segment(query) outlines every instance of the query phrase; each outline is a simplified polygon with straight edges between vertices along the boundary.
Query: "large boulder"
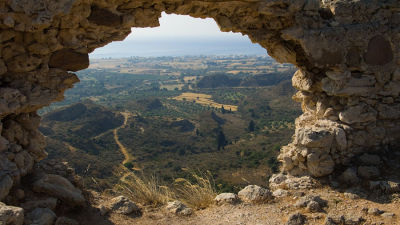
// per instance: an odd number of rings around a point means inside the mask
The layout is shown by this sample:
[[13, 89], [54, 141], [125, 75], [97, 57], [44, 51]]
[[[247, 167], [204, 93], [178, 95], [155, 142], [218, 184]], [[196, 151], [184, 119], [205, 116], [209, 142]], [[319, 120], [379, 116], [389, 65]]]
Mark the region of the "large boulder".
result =
[[238, 195], [240, 198], [241, 199], [246, 202], [259, 203], [265, 202], [272, 199], [272, 194], [269, 190], [256, 185], [250, 185], [246, 187], [239, 192]]
[[0, 203], [0, 224], [11, 225], [22, 225], [24, 221], [24, 211], [23, 209], [18, 207], [8, 206], [1, 202]]
[[81, 191], [72, 185], [70, 181], [65, 178], [58, 175], [50, 174], [46, 174], [40, 179], [33, 183], [33, 189], [35, 192], [48, 194], [49, 195], [58, 198], [63, 201], [72, 206], [83, 206], [85, 203], [85, 199], [83, 196]]
[[272, 194], [273, 197], [278, 198], [285, 197], [289, 195], [289, 192], [286, 190], [280, 189], [276, 189], [278, 190], [275, 190]]

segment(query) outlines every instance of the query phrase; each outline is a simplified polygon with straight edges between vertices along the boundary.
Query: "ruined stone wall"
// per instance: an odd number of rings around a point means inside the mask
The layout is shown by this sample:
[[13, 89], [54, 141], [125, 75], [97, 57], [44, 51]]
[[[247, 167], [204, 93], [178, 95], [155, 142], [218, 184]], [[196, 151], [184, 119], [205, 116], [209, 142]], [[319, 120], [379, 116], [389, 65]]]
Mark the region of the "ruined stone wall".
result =
[[294, 74], [293, 85], [299, 90], [293, 99], [301, 102], [304, 114], [296, 120], [296, 131], [292, 143], [283, 147], [279, 158], [283, 163], [283, 171], [295, 175], [310, 174], [317, 177], [328, 175], [343, 165], [348, 165], [352, 157], [367, 151], [383, 151], [400, 140], [400, 51], [400, 5], [398, 0], [220, 0], [21, 0], [5, 0], [0, 2], [0, 201], [8, 194], [10, 189], [32, 170], [34, 164], [46, 156], [44, 139], [38, 130], [40, 118], [35, 111], [53, 102], [62, 100], [64, 91], [79, 80], [71, 71], [77, 71], [88, 67], [88, 53], [113, 41], [123, 40], [131, 31], [131, 27], [156, 27], [162, 11], [202, 18], [213, 18], [223, 31], [240, 32], [249, 36], [252, 41], [258, 43], [268, 50], [269, 54], [279, 62], [295, 64], [299, 70]]

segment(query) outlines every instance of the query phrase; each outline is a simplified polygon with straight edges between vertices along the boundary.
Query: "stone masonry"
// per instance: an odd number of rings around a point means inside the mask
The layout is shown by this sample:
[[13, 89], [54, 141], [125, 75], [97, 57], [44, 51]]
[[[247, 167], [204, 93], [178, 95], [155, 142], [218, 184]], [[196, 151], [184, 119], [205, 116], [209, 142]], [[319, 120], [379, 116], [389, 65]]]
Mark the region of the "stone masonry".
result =
[[399, 0], [56, 0], [2, 0], [0, 4], [0, 195], [0, 201], [7, 196], [12, 187], [18, 184], [24, 176], [31, 172], [35, 163], [46, 157], [44, 138], [38, 130], [40, 119], [37, 110], [53, 102], [62, 100], [64, 91], [80, 80], [71, 72], [87, 68], [89, 64], [88, 53], [113, 41], [122, 41], [131, 31], [131, 27], [157, 27], [162, 11], [202, 18], [213, 18], [223, 31], [240, 32], [267, 49], [270, 56], [282, 63], [296, 64], [298, 70], [293, 77], [293, 85], [298, 91], [293, 99], [302, 103], [303, 114], [296, 121], [296, 129], [292, 143], [282, 148], [279, 158], [283, 172], [293, 175], [311, 175], [315, 177], [325, 176], [351, 164], [351, 158], [366, 152], [377, 152], [390, 150], [399, 145], [400, 135], [400, 6]]

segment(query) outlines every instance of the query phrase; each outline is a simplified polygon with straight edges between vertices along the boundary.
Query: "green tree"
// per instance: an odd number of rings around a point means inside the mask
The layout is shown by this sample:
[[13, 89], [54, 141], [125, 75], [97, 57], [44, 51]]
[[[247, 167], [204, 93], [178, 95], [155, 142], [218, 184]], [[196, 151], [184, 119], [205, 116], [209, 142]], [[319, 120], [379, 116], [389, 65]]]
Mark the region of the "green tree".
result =
[[225, 145], [226, 147], [227, 141], [225, 135], [221, 129], [218, 133], [217, 138], [218, 150], [222, 149], [220, 148], [224, 149]]
[[255, 124], [253, 120], [252, 119], [249, 123], [248, 127], [248, 131], [250, 132], [254, 132], [255, 130]]

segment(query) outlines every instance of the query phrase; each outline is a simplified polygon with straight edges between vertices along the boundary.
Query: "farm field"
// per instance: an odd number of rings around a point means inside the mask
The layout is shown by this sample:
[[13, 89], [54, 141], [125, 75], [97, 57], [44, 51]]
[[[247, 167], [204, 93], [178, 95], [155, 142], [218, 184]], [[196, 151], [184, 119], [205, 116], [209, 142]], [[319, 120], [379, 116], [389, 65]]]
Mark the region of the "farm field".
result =
[[190, 101], [194, 103], [200, 104], [206, 106], [214, 107], [215, 108], [220, 109], [224, 108], [225, 110], [232, 111], [237, 111], [238, 107], [239, 106], [225, 104], [221, 104], [213, 101], [212, 98], [212, 96], [207, 94], [195, 93], [185, 92], [178, 96], [173, 98], [173, 99], [181, 101]]
[[100, 184], [105, 187], [110, 187], [118, 182], [115, 171], [121, 164], [133, 171], [155, 176], [167, 184], [180, 177], [187, 178], [189, 170], [210, 171], [220, 191], [235, 191], [249, 183], [262, 185], [268, 180], [268, 176], [279, 167], [276, 157], [281, 147], [289, 142], [294, 131], [294, 120], [301, 112], [300, 106], [290, 98], [295, 92], [291, 85], [291, 78], [295, 68], [288, 65], [277, 63], [265, 56], [191, 56], [189, 57], [174, 57], [106, 59], [93, 60], [89, 69], [76, 73], [81, 81], [74, 88], [66, 92], [64, 101], [53, 104], [40, 112], [43, 118], [40, 129], [47, 138], [49, 159], [67, 160], [85, 180], [85, 184], [95, 188]]

